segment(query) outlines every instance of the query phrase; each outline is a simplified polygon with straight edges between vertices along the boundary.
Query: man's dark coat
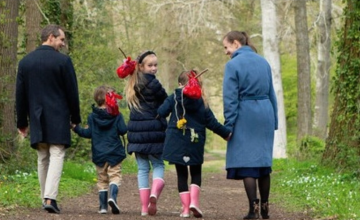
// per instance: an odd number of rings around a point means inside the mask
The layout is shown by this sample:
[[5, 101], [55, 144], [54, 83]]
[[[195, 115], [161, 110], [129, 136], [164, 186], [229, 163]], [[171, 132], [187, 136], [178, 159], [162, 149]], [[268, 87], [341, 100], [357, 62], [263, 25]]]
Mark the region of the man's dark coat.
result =
[[16, 97], [17, 127], [20, 128], [28, 127], [28, 117], [30, 124], [30, 130], [31, 146], [36, 149], [37, 143], [61, 144], [69, 148], [71, 140], [70, 122], [76, 124], [81, 123], [77, 80], [72, 62], [69, 56], [63, 54], [57, 51], [51, 46], [42, 45], [35, 50], [24, 57], [19, 63], [16, 85]]

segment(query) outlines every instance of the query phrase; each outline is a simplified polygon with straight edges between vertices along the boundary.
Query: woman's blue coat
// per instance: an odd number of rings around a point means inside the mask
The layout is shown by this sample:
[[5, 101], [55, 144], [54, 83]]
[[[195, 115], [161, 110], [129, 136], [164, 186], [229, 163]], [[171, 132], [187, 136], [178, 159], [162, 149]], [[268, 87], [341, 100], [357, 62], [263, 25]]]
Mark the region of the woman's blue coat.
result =
[[271, 67], [265, 59], [256, 53], [248, 46], [243, 46], [232, 54], [232, 59], [226, 63], [223, 84], [223, 100], [224, 108], [225, 126], [232, 131], [232, 136], [227, 145], [226, 162], [226, 168], [259, 167], [267, 167], [272, 166], [272, 161], [274, 133], [278, 126], [277, 107], [277, 103], [272, 81]]
[[109, 114], [106, 109], [102, 109], [92, 106], [93, 111], [88, 117], [88, 128], [82, 128], [78, 125], [74, 128], [74, 132], [80, 136], [86, 138], [90, 138], [92, 145], [92, 159], [93, 163], [102, 168], [106, 162], [112, 166], [114, 166], [123, 161], [126, 157], [125, 148], [119, 136], [125, 135], [127, 131], [127, 128], [123, 118], [122, 114], [115, 116]]
[[[166, 99], [163, 104], [159, 107], [158, 112], [159, 116], [166, 117], [171, 113], [167, 128], [163, 154], [163, 159], [168, 161], [172, 164], [191, 165], [199, 165], [203, 163], [204, 159], [204, 148], [206, 137], [206, 128], [207, 128], [224, 138], [228, 137], [231, 132], [218, 122], [210, 108], [204, 105], [203, 99], [190, 99], [183, 95], [183, 103], [185, 110], [185, 118], [187, 121], [185, 131], [177, 128], [177, 124], [178, 118], [182, 118], [183, 113], [182, 104], [182, 89], [175, 89], [175, 95], [173, 94]], [[198, 142], [192, 142], [191, 139], [190, 128], [193, 128], [198, 135]]]
[[163, 102], [167, 98], [167, 94], [161, 84], [153, 74], [143, 74], [146, 80], [145, 84], [140, 86], [140, 89], [134, 88], [137, 96], [139, 99], [141, 107], [141, 111], [131, 110], [130, 115], [130, 119], [128, 123], [128, 132], [127, 137], [129, 142], [127, 148], [129, 154], [135, 152], [145, 154], [162, 154], [165, 137], [165, 132], [167, 125], [166, 118], [157, 118], [157, 109]]

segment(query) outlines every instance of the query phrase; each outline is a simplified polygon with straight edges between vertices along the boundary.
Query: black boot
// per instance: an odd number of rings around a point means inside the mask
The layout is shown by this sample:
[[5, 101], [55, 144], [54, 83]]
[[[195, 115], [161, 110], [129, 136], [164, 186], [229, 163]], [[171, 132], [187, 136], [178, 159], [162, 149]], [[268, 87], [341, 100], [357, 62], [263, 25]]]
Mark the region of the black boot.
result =
[[251, 201], [249, 205], [249, 211], [248, 215], [244, 216], [243, 219], [259, 219], [259, 199], [255, 199]]
[[261, 208], [260, 212], [262, 217], [262, 219], [268, 219], [271, 217], [268, 215], [269, 209], [269, 205], [267, 200], [263, 201], [262, 199], [261, 204]]
[[117, 204], [117, 200], [116, 202], [118, 191], [118, 186], [115, 184], [110, 184], [110, 195], [109, 195], [110, 197], [108, 201], [108, 203], [110, 206], [112, 210], [112, 213], [115, 214], [120, 214], [120, 210]]
[[107, 201], [108, 195], [108, 191], [99, 191], [99, 203], [100, 205], [98, 213], [102, 214], [106, 214], [107, 213], [108, 205]]
[[56, 200], [50, 199], [45, 199], [46, 202], [44, 206], [44, 209], [50, 213], [54, 213], [58, 214], [60, 213], [60, 209], [58, 208]]

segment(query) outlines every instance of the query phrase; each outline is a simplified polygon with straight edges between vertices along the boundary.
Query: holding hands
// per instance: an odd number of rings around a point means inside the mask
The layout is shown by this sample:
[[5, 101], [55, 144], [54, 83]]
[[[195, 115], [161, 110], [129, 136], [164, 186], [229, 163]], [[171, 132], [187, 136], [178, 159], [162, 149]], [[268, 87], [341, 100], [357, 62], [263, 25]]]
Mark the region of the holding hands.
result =
[[228, 137], [224, 139], [227, 141], [229, 141], [231, 139], [232, 133], [230, 133]]
[[18, 131], [19, 135], [23, 138], [26, 138], [28, 134], [29, 130], [29, 128], [27, 127], [23, 127], [25, 128], [19, 128]]

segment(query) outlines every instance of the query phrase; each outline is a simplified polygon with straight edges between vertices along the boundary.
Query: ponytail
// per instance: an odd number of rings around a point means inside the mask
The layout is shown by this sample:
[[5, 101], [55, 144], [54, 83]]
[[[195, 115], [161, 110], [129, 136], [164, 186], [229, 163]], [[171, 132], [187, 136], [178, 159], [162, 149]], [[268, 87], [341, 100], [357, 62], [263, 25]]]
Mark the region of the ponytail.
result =
[[242, 31], [230, 31], [225, 35], [223, 39], [226, 39], [229, 43], [233, 43], [235, 40], [239, 42], [242, 46], [246, 46], [244, 45], [251, 47], [253, 51], [257, 53], [257, 49], [255, 47], [251, 42], [249, 37], [246, 32]]

